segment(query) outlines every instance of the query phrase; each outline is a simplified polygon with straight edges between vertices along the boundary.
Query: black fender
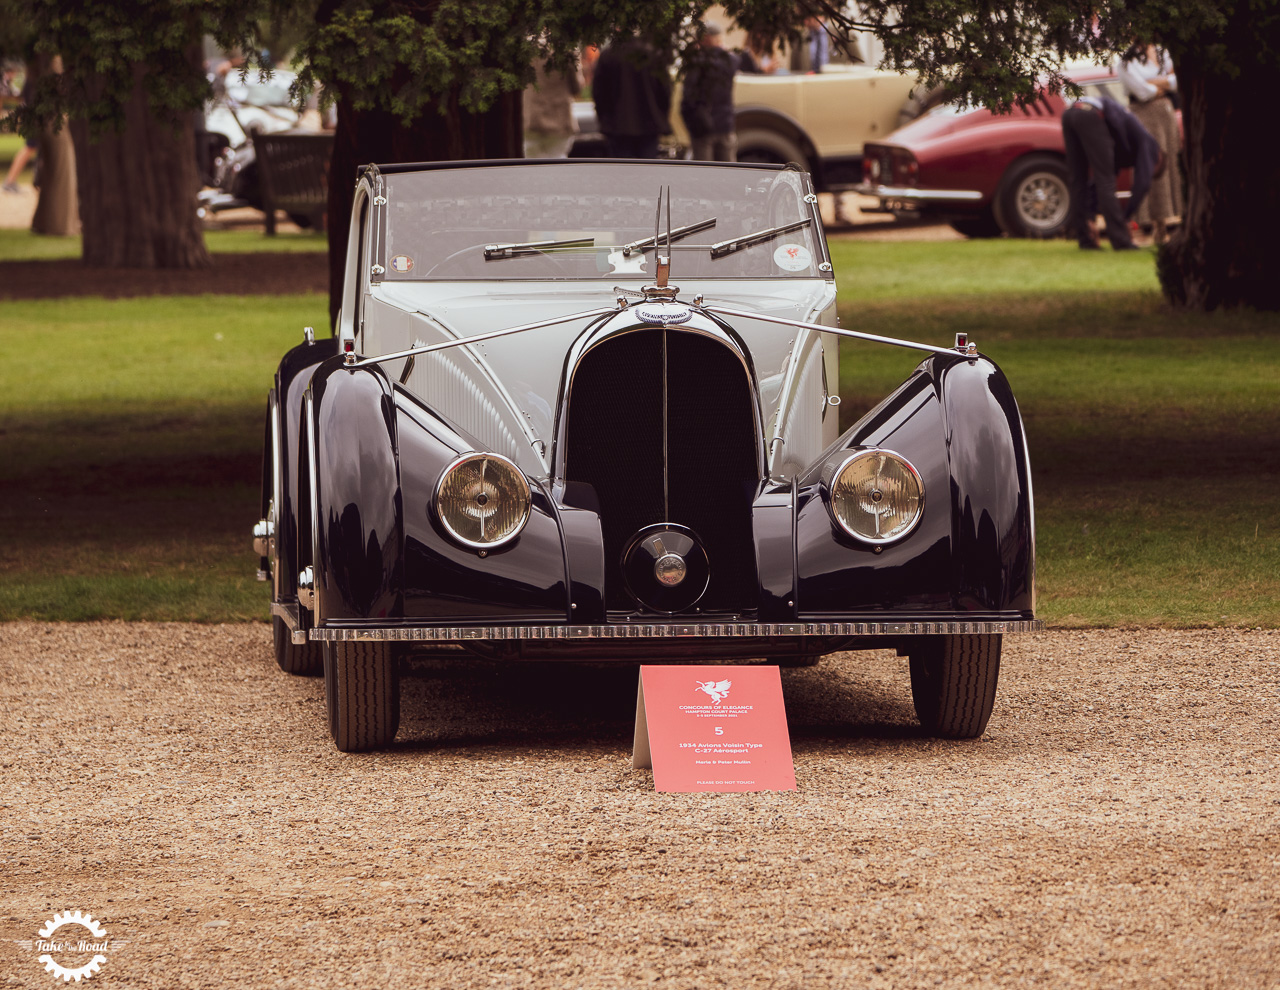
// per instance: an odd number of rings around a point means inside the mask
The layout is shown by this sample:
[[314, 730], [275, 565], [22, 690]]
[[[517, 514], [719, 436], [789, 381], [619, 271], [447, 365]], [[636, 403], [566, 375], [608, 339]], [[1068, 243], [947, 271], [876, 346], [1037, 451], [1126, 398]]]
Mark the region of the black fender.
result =
[[[1034, 529], [1031, 481], [1022, 421], [1008, 381], [997, 366], [987, 358], [938, 355], [924, 361], [907, 381], [845, 433], [800, 481], [797, 501], [796, 546], [800, 618], [838, 617], [865, 610], [906, 614], [938, 613], [1030, 618], [1034, 615]], [[823, 466], [857, 447], [887, 447], [909, 459], [923, 478], [925, 500], [921, 523], [901, 541], [877, 548], [852, 539], [832, 521], [819, 480]]]
[[[299, 448], [297, 443], [303, 396], [315, 368], [326, 358], [335, 353], [336, 345], [332, 337], [319, 340], [305, 340], [287, 352], [279, 363], [268, 399], [267, 419], [264, 441], [263, 470], [262, 518], [266, 518], [274, 487], [278, 482], [281, 495], [275, 513], [276, 566], [272, 575], [274, 601], [296, 601], [299, 564], [299, 537], [297, 493], [297, 480], [299, 476]], [[282, 468], [280, 479], [273, 479], [272, 425], [277, 428]]]
[[402, 585], [403, 533], [398, 459], [396, 453], [396, 418], [391, 383], [378, 365], [347, 369], [338, 355], [315, 368], [304, 405], [302, 442], [307, 458], [302, 467], [303, 476], [309, 476], [310, 522], [317, 622], [367, 618], [390, 619], [402, 615], [401, 589]]
[[[531, 489], [531, 513], [521, 533], [509, 543], [484, 551], [460, 545], [449, 538], [434, 512], [435, 495], [442, 473], [460, 454], [487, 450], [473, 438], [438, 416], [414, 394], [396, 387], [394, 399], [403, 515], [403, 613], [406, 620], [511, 623], [525, 621], [603, 621], [602, 605], [598, 588], [604, 564], [592, 557], [592, 535], [597, 556], [599, 544], [599, 518], [588, 510], [558, 510], [550, 493], [535, 479], [526, 477]], [[567, 548], [571, 542], [584, 562], [573, 585], [576, 597], [571, 602]]]

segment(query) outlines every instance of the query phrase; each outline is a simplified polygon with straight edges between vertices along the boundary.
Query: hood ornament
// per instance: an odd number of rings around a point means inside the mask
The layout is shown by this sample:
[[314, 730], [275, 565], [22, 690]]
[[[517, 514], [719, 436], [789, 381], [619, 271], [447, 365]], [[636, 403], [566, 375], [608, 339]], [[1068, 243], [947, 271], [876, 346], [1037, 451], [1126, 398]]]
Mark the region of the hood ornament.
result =
[[[653, 242], [656, 254], [655, 279], [653, 283], [642, 288], [645, 302], [675, 301], [680, 287], [669, 285], [672, 249], [671, 202], [670, 185], [660, 187], [655, 216], [655, 229]], [[662, 242], [661, 224], [664, 202], [666, 209], [666, 223], [665, 246]]]

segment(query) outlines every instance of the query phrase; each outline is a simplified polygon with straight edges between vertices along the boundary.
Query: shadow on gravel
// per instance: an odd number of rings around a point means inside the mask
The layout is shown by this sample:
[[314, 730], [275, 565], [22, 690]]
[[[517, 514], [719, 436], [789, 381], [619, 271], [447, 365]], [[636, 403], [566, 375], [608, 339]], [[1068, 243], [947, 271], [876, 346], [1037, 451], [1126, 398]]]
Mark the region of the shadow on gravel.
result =
[[[401, 685], [401, 726], [396, 751], [465, 747], [490, 743], [511, 745], [604, 743], [629, 747], [633, 736], [639, 664], [628, 663], [495, 662], [470, 658], [459, 661], [411, 659], [403, 665]], [[793, 747], [797, 752], [820, 750], [830, 741], [924, 739], [914, 715], [905, 668], [894, 678], [894, 663], [861, 664], [853, 655], [837, 655], [814, 667], [782, 671], [783, 689]]]

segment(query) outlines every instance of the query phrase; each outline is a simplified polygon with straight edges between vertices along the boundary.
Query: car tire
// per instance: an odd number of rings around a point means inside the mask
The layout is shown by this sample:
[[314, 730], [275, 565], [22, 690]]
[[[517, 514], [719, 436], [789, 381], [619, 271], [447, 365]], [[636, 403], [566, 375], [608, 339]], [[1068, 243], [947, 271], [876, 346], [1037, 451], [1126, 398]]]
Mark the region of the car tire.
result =
[[359, 752], [384, 747], [394, 739], [398, 728], [400, 703], [398, 666], [391, 644], [386, 642], [327, 642], [323, 646], [326, 705], [331, 733], [338, 750], [345, 752]]
[[801, 148], [785, 136], [776, 132], [762, 129], [750, 129], [737, 132], [737, 161], [742, 162], [774, 164], [786, 164], [794, 162], [804, 171], [810, 171], [810, 163]]
[[1064, 236], [1069, 222], [1071, 197], [1069, 178], [1065, 162], [1051, 155], [1033, 154], [1018, 160], [1008, 170], [1002, 180], [994, 200], [994, 216], [1001, 229], [1011, 237], [1044, 239]]
[[950, 225], [954, 230], [968, 238], [977, 239], [993, 238], [1001, 236], [1003, 232], [992, 211], [987, 209], [977, 216], [957, 219], [950, 221]]
[[960, 739], [978, 738], [984, 732], [993, 709], [998, 678], [1002, 639], [1001, 635], [950, 635], [924, 637], [909, 649], [909, 661], [913, 701], [917, 714], [926, 733], [943, 738]]
[[292, 642], [291, 630], [280, 616], [272, 616], [272, 625], [275, 655], [278, 666], [287, 673], [299, 676], [320, 676], [324, 670], [322, 649], [318, 643], [308, 642], [304, 644], [296, 644]]

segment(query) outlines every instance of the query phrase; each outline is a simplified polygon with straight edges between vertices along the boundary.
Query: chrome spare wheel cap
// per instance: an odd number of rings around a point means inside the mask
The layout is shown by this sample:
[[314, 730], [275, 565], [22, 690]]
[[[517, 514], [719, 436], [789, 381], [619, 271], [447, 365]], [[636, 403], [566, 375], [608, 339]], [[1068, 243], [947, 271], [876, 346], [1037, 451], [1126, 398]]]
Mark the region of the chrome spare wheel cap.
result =
[[692, 608], [702, 597], [708, 587], [710, 570], [707, 555], [698, 537], [692, 530], [678, 524], [663, 522], [643, 528], [630, 539], [622, 555], [621, 566], [627, 592], [640, 605], [651, 610], [670, 614]]

